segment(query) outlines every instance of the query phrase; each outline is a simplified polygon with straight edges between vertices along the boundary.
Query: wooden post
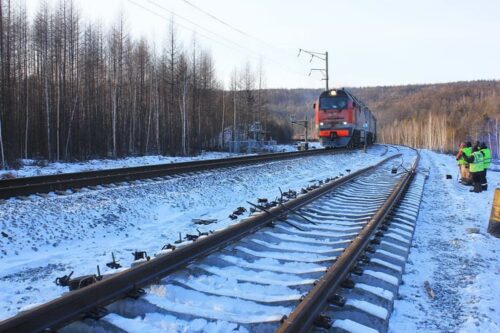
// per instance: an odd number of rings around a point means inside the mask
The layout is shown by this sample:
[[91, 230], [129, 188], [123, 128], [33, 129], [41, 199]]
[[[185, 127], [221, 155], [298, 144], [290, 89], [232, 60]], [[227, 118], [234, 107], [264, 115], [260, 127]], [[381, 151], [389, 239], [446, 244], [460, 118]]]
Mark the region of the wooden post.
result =
[[500, 238], [500, 188], [497, 188], [494, 195], [494, 199], [492, 205], [491, 213], [488, 228], [488, 232], [494, 236], [498, 238]]

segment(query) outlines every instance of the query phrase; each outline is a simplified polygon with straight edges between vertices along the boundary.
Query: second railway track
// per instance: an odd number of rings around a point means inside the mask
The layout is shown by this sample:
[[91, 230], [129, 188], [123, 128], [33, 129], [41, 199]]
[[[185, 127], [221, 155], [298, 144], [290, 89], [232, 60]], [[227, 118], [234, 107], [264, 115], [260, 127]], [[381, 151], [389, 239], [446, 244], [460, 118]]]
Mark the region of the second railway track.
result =
[[[314, 327], [335, 327], [349, 331], [349, 327], [369, 327], [370, 320], [361, 318], [359, 323], [340, 314], [343, 321], [334, 321], [320, 313], [335, 313], [327, 304], [351, 307], [380, 319], [382, 310], [372, 299], [345, 299], [339, 291], [344, 287], [352, 287], [352, 274], [363, 274], [360, 263], [369, 264], [368, 253], [377, 252], [381, 257], [372, 261], [379, 269], [366, 270], [365, 275], [382, 282], [382, 287], [368, 278], [358, 286], [378, 298], [394, 293], [384, 283], [398, 281], [398, 277], [391, 276], [385, 269], [398, 270], [392, 260], [401, 260], [402, 240], [407, 240], [410, 226], [404, 225], [393, 233], [391, 245], [375, 250], [370, 246], [380, 242], [383, 231], [389, 229], [382, 223], [388, 220], [410, 184], [415, 173], [418, 157], [406, 165], [395, 163], [393, 156], [374, 166], [366, 168], [321, 186], [275, 207], [259, 207], [260, 213], [232, 226], [175, 249], [160, 252], [154, 259], [137, 263], [135, 267], [107, 277], [87, 287], [66, 294], [51, 302], [27, 311], [0, 323], [0, 332], [36, 332], [48, 329], [87, 332], [94, 331], [113, 332], [169, 330], [180, 331], [263, 331], [300, 332]], [[408, 203], [412, 216], [418, 211], [418, 202]], [[83, 318], [104, 315], [99, 321]], [[132, 301], [126, 296], [143, 296]], [[140, 288], [145, 288], [144, 296]]]
[[30, 177], [21, 177], [17, 178], [0, 180], [0, 199], [5, 199], [17, 196], [23, 196], [54, 191], [64, 191], [86, 187], [145, 179], [162, 179], [160, 177], [217, 169], [281, 160], [324, 154], [342, 153], [348, 151], [347, 149], [326, 150], [324, 149], [313, 149], [305, 151], [278, 153], [274, 153], [219, 159], [215, 159], [187, 162], [151, 165], [80, 172]]

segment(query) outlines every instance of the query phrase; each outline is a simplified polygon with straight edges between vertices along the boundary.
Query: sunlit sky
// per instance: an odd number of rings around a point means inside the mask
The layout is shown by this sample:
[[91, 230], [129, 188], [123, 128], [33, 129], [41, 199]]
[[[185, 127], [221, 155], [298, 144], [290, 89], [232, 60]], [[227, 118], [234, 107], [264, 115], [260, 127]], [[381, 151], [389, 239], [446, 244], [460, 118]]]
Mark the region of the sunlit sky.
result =
[[[315, 71], [309, 76], [310, 68], [322, 68], [325, 63], [317, 59], [310, 62], [310, 57], [304, 54], [297, 58], [299, 48], [320, 52], [328, 51], [330, 60], [330, 86], [364, 86], [430, 83], [485, 79], [500, 79], [500, 1], [496, 0], [315, 0], [188, 0], [75, 0], [85, 22], [100, 22], [105, 29], [116, 23], [120, 12], [124, 13], [128, 30], [133, 38], [147, 38], [160, 50], [166, 40], [169, 18], [173, 15], [184, 48], [190, 51], [194, 34], [198, 45], [212, 53], [219, 78], [227, 82], [234, 68], [242, 69], [248, 61], [255, 69], [261, 59], [264, 67], [266, 88], [324, 88], [320, 71]], [[13, 0], [26, 2], [29, 14], [32, 18], [42, 0]], [[229, 27], [192, 7], [189, 2], [233, 27]], [[46, 0], [53, 7], [59, 0]]]

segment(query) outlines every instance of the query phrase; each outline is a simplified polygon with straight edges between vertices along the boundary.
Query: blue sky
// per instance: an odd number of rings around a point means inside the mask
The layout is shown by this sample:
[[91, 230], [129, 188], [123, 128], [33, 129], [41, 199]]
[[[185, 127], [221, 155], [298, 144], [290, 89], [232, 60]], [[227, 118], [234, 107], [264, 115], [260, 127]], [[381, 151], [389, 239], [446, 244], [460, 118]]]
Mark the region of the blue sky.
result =
[[[318, 71], [309, 76], [309, 69], [321, 67], [322, 63], [316, 60], [310, 64], [307, 56], [296, 57], [300, 48], [329, 53], [331, 86], [365, 86], [444, 82], [464, 80], [500, 79], [500, 1], [494, 0], [465, 1], [461, 0], [354, 0], [348, 1], [306, 0], [190, 0], [188, 1], [244, 32], [244, 34], [229, 28], [195, 9], [182, 0], [75, 0], [85, 20], [100, 21], [105, 28], [116, 22], [120, 11], [124, 13], [129, 31], [137, 38], [144, 37], [155, 43], [157, 49], [161, 49], [166, 37], [167, 19], [175, 12], [178, 31], [185, 48], [191, 48], [194, 34], [198, 44], [212, 52], [219, 77], [227, 81], [234, 68], [242, 69], [248, 61], [255, 68], [262, 59], [267, 87], [274, 88], [319, 88], [325, 86]], [[30, 14], [37, 10], [40, 0], [25, 0]], [[52, 4], [58, 0], [47, 0]], [[134, 2], [150, 10], [139, 7]]]

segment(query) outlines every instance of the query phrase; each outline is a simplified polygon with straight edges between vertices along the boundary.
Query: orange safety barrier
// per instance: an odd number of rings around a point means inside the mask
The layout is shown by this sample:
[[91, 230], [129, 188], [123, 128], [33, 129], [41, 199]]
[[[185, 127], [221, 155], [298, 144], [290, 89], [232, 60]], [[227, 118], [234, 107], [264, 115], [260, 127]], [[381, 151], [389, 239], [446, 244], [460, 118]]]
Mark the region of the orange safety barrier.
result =
[[498, 238], [500, 238], [500, 188], [497, 188], [495, 191], [491, 212], [488, 228], [488, 232], [494, 236]]

